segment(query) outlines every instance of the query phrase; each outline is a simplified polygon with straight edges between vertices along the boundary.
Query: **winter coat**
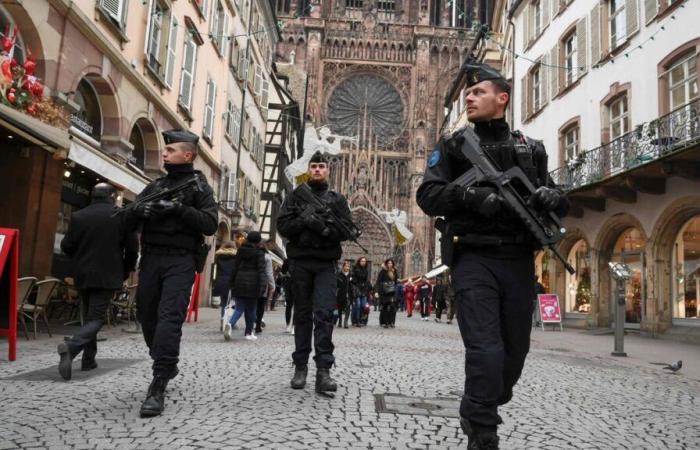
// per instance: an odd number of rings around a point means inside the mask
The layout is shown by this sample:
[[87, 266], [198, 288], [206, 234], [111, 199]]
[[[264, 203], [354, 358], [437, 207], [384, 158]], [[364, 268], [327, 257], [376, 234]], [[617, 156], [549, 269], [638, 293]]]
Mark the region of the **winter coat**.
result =
[[221, 248], [215, 254], [216, 276], [212, 293], [213, 296], [219, 296], [222, 302], [226, 302], [228, 298], [228, 293], [230, 289], [230, 279], [234, 264], [235, 258], [237, 251], [233, 248]]
[[404, 301], [404, 295], [405, 289], [404, 291], [404, 286], [401, 282], [397, 282], [396, 284], [395, 297], [396, 301], [400, 303]]
[[423, 299], [425, 298], [430, 299], [432, 288], [430, 284], [431, 283], [424, 282], [419, 284], [416, 287], [416, 294], [419, 299]]
[[231, 293], [234, 298], [238, 297], [252, 299], [257, 299], [265, 295], [267, 284], [267, 276], [265, 270], [265, 251], [250, 243], [244, 243], [238, 250], [235, 258], [230, 280], [231, 289]]
[[74, 213], [71, 220], [68, 231], [61, 242], [61, 250], [71, 258], [74, 285], [78, 289], [119, 289], [130, 272], [135, 269], [138, 252], [138, 243], [136, 235], [127, 231], [121, 216], [112, 217], [117, 208], [110, 201], [94, 201], [92, 204]]
[[405, 285], [404, 286], [404, 297], [407, 302], [413, 303], [415, 299], [416, 291], [416, 287], [412, 284], [407, 284]]
[[341, 271], [337, 275], [337, 303], [339, 307], [343, 308], [349, 303], [353, 297], [352, 292], [352, 272], [349, 272], [346, 274]]
[[352, 276], [353, 296], [356, 297], [365, 296], [369, 296], [372, 289], [368, 274], [368, 268], [355, 265], [352, 271]]
[[444, 284], [436, 284], [433, 289], [432, 300], [433, 304], [438, 305], [446, 305], [446, 291], [447, 286]]
[[374, 288], [375, 292], [379, 294], [383, 302], [392, 300], [395, 294], [395, 290], [390, 293], [385, 293], [382, 285], [386, 282], [393, 282], [395, 286], [397, 282], [397, 275], [395, 270], [393, 270], [393, 274], [384, 266], [383, 266], [377, 277]]

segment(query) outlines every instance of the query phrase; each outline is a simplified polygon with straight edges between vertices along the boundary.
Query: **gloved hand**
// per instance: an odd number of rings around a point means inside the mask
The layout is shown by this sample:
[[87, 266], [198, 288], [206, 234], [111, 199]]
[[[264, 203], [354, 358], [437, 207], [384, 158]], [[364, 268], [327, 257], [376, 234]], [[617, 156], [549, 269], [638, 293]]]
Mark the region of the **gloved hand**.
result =
[[534, 193], [529, 200], [532, 207], [540, 211], [545, 212], [554, 211], [559, 205], [562, 195], [558, 190], [542, 186], [538, 188]]
[[486, 217], [492, 217], [506, 207], [505, 201], [498, 193], [496, 188], [487, 186], [465, 187], [457, 186], [454, 191], [457, 198], [453, 199], [458, 202], [461, 206], [476, 211], [480, 214]]
[[325, 223], [320, 216], [314, 213], [315, 214], [309, 214], [304, 217], [304, 225], [311, 230], [319, 233], [325, 236], [330, 232], [326, 226]]
[[156, 216], [156, 211], [154, 207], [154, 202], [146, 202], [138, 205], [134, 208], [134, 214], [139, 217], [146, 219], [148, 219]]
[[153, 205], [158, 215], [175, 215], [180, 214], [183, 205], [180, 201], [176, 200], [167, 200], [161, 199]]

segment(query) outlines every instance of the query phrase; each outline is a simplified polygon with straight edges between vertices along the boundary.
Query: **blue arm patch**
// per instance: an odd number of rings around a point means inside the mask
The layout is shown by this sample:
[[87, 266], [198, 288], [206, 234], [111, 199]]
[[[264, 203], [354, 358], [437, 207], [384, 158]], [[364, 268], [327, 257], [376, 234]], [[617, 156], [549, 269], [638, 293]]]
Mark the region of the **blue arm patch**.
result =
[[439, 149], [435, 149], [430, 155], [428, 162], [428, 167], [431, 168], [435, 166], [440, 162], [441, 158], [441, 153]]

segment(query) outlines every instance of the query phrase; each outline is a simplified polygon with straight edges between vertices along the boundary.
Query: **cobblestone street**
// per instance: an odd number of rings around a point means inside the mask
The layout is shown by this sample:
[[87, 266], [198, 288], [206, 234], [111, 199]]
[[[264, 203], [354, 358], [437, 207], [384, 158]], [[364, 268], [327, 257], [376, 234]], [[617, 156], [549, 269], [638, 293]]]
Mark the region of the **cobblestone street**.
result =
[[[107, 327], [98, 357], [101, 367], [87, 376], [80, 373], [77, 359], [72, 382], [64, 382], [58, 377], [56, 347], [63, 335], [55, 333], [53, 339], [21, 340], [17, 363], [0, 362], [0, 395], [4, 404], [0, 416], [0, 448], [293, 448], [467, 448], [456, 417], [463, 376], [463, 350], [457, 326], [425, 322], [399, 314], [396, 330], [377, 327], [377, 312], [370, 315], [370, 327], [335, 330], [337, 367], [333, 372], [341, 387], [332, 400], [313, 393], [313, 370], [305, 391], [290, 390], [292, 337], [284, 332], [282, 311], [267, 312], [267, 327], [257, 342], [244, 341], [238, 329], [232, 342], [225, 342], [219, 332], [215, 309], [202, 310], [199, 323], [185, 325], [180, 376], [170, 383], [164, 415], [154, 419], [140, 419], [137, 412], [149, 382], [150, 364], [140, 335], [122, 333], [120, 327]], [[644, 367], [548, 344], [555, 332], [535, 331], [532, 351], [513, 401], [501, 410], [505, 423], [499, 430], [503, 449], [700, 449], [700, 381], [682, 372], [673, 376], [654, 366]]]

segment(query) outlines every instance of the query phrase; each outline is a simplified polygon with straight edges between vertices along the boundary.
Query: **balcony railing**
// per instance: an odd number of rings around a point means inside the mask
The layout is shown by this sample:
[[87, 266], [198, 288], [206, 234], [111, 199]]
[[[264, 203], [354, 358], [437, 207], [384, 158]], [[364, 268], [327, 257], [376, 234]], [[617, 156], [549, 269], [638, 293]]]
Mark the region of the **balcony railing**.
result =
[[566, 190], [573, 190], [611, 177], [666, 156], [683, 150], [700, 142], [700, 97], [666, 115], [640, 125], [634, 130], [604, 145], [582, 153], [565, 165], [556, 169], [550, 173], [555, 182]]

